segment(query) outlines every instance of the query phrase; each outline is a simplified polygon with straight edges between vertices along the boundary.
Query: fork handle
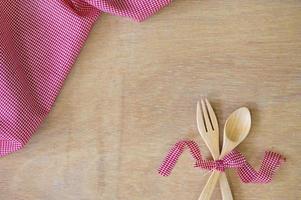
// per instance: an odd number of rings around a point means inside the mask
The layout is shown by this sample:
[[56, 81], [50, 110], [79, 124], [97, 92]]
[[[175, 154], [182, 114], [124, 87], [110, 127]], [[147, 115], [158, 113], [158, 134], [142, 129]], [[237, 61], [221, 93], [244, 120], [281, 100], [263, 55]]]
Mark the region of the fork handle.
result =
[[227, 178], [225, 174], [225, 172], [215, 171], [213, 171], [213, 172], [209, 178], [199, 198], [199, 200], [210, 200], [211, 197], [215, 187], [218, 181], [220, 180], [222, 195], [223, 200], [233, 200], [233, 199], [230, 187], [228, 183]]
[[233, 200], [232, 192], [231, 191], [227, 177], [225, 172], [223, 173], [221, 173], [221, 175], [219, 179], [219, 181], [222, 197], [223, 200]]
[[213, 171], [211, 175], [207, 181], [207, 182], [199, 198], [199, 200], [210, 200], [211, 197], [215, 187], [218, 181], [221, 174], [221, 172], [219, 171]]

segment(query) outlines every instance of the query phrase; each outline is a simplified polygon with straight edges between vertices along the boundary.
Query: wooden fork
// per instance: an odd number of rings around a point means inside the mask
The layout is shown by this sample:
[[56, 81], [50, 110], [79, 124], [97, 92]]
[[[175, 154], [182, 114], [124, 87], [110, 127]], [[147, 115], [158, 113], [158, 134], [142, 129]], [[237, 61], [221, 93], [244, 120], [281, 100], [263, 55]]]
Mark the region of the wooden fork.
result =
[[[216, 116], [212, 107], [207, 99], [205, 99], [205, 103], [203, 99], [201, 101], [201, 105], [200, 107], [200, 102], [197, 103], [197, 126], [200, 134], [203, 140], [211, 153], [214, 160], [220, 159], [219, 158], [220, 154], [219, 143], [219, 129], [218, 122]], [[226, 176], [225, 173], [222, 173], [219, 181], [223, 200], [233, 200], [233, 198], [231, 190]], [[200, 197], [199, 200], [203, 200]]]

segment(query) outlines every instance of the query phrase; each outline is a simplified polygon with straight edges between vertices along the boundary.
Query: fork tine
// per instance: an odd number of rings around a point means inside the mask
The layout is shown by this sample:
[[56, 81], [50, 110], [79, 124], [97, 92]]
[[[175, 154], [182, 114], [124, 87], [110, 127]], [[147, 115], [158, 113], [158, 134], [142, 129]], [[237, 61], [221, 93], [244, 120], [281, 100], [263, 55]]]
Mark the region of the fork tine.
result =
[[207, 110], [203, 99], [201, 99], [201, 102], [203, 114], [205, 122], [205, 123], [207, 130], [208, 131], [212, 131], [213, 129], [208, 115], [208, 111]]
[[218, 127], [219, 129], [217, 119], [214, 111], [210, 103], [207, 98], [205, 100], [207, 108], [211, 121], [213, 130], [217, 131], [218, 133]]
[[205, 133], [206, 133], [206, 131], [203, 118], [201, 109], [199, 100], [197, 103], [197, 127], [199, 131], [199, 132], [201, 135]]

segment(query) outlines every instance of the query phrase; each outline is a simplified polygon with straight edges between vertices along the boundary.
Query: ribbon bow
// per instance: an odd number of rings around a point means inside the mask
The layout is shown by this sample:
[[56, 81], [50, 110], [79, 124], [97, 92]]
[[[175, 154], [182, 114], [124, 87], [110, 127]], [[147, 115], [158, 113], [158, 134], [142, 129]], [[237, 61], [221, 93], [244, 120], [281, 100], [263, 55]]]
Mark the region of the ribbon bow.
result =
[[244, 155], [238, 151], [234, 150], [224, 156], [222, 159], [214, 161], [215, 160], [206, 160], [202, 159], [201, 153], [199, 148], [197, 144], [193, 141], [189, 140], [181, 140], [174, 145], [170, 150], [168, 154], [162, 163], [158, 171], [160, 175], [165, 176], [169, 176], [176, 163], [178, 159], [187, 146], [195, 161], [195, 167], [197, 167], [208, 170], [216, 170], [224, 172], [228, 168], [236, 168], [239, 176], [242, 182], [247, 183], [267, 183], [271, 181], [274, 174], [280, 165], [286, 159], [281, 155], [270, 151], [266, 151], [259, 170], [257, 171], [248, 163]]
[[226, 168], [238, 168], [243, 167], [246, 162], [246, 160], [244, 156], [239, 152], [235, 150], [234, 150], [229, 153], [225, 155], [222, 159], [218, 160], [197, 160], [195, 164], [195, 167], [199, 167], [203, 169], [212, 170], [216, 170], [224, 172]]

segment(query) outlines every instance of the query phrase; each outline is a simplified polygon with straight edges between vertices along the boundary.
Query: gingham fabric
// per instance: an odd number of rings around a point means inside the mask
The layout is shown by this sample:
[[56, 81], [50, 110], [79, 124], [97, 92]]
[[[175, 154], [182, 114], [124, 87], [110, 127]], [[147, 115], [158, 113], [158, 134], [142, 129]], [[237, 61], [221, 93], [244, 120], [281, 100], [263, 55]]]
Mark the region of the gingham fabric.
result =
[[170, 150], [166, 157], [162, 163], [158, 171], [160, 175], [165, 176], [169, 176], [176, 163], [180, 156], [184, 151], [186, 147], [188, 148], [195, 161], [195, 167], [197, 167], [208, 170], [214, 170], [223, 171], [228, 168], [236, 168], [239, 176], [243, 183], [267, 183], [271, 181], [274, 174], [277, 169], [280, 165], [285, 159], [284, 157], [279, 154], [270, 151], [266, 151], [265, 155], [260, 168], [258, 172], [247, 162], [245, 157], [239, 152], [235, 150], [224, 156], [223, 159], [214, 161], [212, 160], [206, 160], [202, 159], [201, 153], [199, 148], [197, 144], [193, 141], [189, 140], [181, 140], [174, 145]]
[[6, 155], [23, 147], [34, 133], [50, 111], [67, 75], [69, 72], [93, 24], [102, 12], [106, 12], [116, 15], [129, 17], [136, 21], [142, 21], [170, 2], [172, 0], [32, 0], [28, 1], [20, 0], [1, 0], [0, 3], [0, 156]]

